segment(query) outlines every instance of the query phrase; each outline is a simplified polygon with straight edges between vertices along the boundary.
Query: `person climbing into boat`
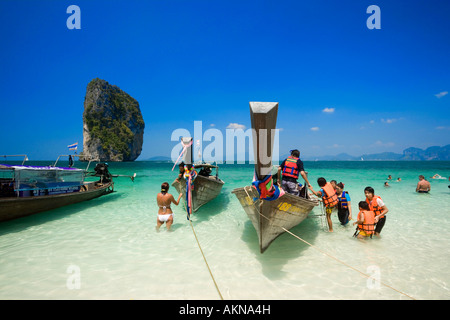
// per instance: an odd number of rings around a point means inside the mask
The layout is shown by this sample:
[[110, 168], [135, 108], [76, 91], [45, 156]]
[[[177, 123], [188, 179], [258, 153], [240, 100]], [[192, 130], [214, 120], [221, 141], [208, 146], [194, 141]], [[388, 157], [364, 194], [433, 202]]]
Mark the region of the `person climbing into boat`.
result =
[[183, 162], [182, 161], [179, 165], [179, 173], [177, 179], [179, 181], [184, 180], [184, 170], [185, 172], [184, 166], [185, 168], [185, 163]]
[[333, 232], [333, 228], [331, 218], [332, 209], [336, 207], [339, 201], [335, 191], [333, 187], [330, 182], [327, 182], [325, 178], [321, 177], [316, 180], [321, 189], [317, 192], [313, 190], [311, 185], [310, 189], [317, 197], [322, 198], [323, 204], [325, 208], [327, 221], [328, 222], [329, 232]]
[[158, 213], [156, 230], [159, 231], [159, 229], [165, 222], [166, 224], [167, 230], [170, 230], [171, 226], [173, 223], [173, 212], [170, 206], [172, 203], [178, 205], [182, 196], [180, 192], [177, 202], [172, 195], [168, 193], [169, 188], [169, 184], [165, 181], [161, 186], [161, 192], [157, 194], [157, 203], [159, 208]]
[[336, 185], [336, 194], [338, 197], [339, 202], [337, 207], [338, 211], [338, 216], [339, 220], [342, 225], [346, 225], [349, 221], [350, 220], [352, 220], [352, 216], [351, 199], [348, 192], [343, 190], [345, 185], [341, 182]]
[[312, 187], [308, 180], [306, 173], [304, 170], [303, 162], [300, 159], [300, 151], [296, 149], [293, 150], [291, 150], [291, 155], [282, 162], [278, 169], [278, 182], [282, 181], [281, 182], [281, 187], [284, 191], [294, 195], [299, 195], [298, 185], [297, 181], [300, 175], [302, 176], [308, 186], [308, 187]]
[[416, 192], [421, 193], [428, 193], [431, 189], [431, 187], [430, 182], [427, 181], [423, 175], [419, 175], [419, 181], [416, 188]]
[[352, 224], [358, 226], [354, 235], [359, 239], [363, 239], [369, 237], [371, 238], [374, 233], [375, 225], [375, 215], [373, 211], [370, 211], [368, 202], [363, 201], [359, 201], [359, 212], [357, 217], [357, 221]]
[[379, 236], [385, 224], [386, 220], [386, 213], [389, 211], [380, 196], [375, 195], [374, 190], [372, 187], [369, 186], [364, 189], [364, 192], [366, 197], [366, 201], [369, 205], [369, 209], [375, 213], [375, 221], [376, 225], [375, 232], [375, 236]]

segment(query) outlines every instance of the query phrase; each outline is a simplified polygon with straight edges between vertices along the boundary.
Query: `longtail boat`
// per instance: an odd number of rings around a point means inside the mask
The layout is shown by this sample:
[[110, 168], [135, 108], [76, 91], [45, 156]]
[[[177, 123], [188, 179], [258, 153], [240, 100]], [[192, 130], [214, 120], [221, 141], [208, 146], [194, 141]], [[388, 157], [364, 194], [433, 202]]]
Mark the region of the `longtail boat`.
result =
[[272, 177], [271, 173], [272, 165], [272, 154], [278, 109], [278, 103], [272, 102], [250, 102], [250, 111], [253, 136], [253, 143], [255, 159], [255, 180], [251, 186], [234, 189], [232, 192], [236, 196], [244, 210], [247, 214], [257, 232], [259, 240], [260, 252], [263, 253], [278, 236], [299, 224], [306, 218], [313, 208], [320, 203], [316, 200], [310, 199], [306, 193], [305, 198], [286, 193], [276, 186], [272, 184]]
[[[206, 163], [202, 163], [192, 164], [192, 137], [188, 138], [182, 138], [182, 143], [185, 147], [184, 151], [185, 153], [183, 159], [186, 167], [182, 170], [188, 170], [187, 166], [191, 166], [196, 171], [192, 171], [193, 175], [191, 183], [191, 209], [194, 213], [202, 206], [207, 203], [216, 198], [220, 193], [225, 182], [219, 178], [219, 166]], [[184, 175], [175, 179], [171, 185], [181, 194], [185, 202], [189, 202], [187, 198], [187, 175]], [[215, 174], [213, 174], [213, 170], [215, 170]]]
[[[46, 211], [95, 198], [108, 194], [114, 191], [114, 185], [113, 178], [119, 175], [113, 175], [109, 172], [107, 164], [103, 163], [98, 163], [93, 172], [88, 171], [91, 160], [86, 169], [81, 169], [70, 167], [56, 167], [58, 159], [53, 166], [30, 166], [22, 164], [16, 165], [0, 164], [0, 221], [6, 221]], [[85, 176], [99, 177], [98, 181], [85, 181]], [[129, 177], [134, 179], [135, 175]]]

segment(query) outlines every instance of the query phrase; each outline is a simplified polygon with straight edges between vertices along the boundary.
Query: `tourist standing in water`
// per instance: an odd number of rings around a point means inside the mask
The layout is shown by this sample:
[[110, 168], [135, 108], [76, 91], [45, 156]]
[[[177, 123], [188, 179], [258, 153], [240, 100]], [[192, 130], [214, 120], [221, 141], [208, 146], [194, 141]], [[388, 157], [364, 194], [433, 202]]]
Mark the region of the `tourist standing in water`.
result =
[[376, 226], [375, 231], [375, 235], [379, 237], [380, 233], [384, 226], [386, 221], [386, 214], [389, 210], [388, 209], [381, 198], [381, 197], [374, 194], [374, 189], [371, 187], [365, 187], [364, 192], [366, 197], [366, 201], [369, 205], [369, 209], [375, 213], [375, 220]]
[[431, 187], [430, 182], [427, 181], [423, 175], [419, 175], [419, 181], [416, 188], [416, 192], [421, 193], [428, 193], [431, 189]]
[[352, 216], [351, 199], [347, 191], [344, 191], [344, 185], [341, 181], [340, 183], [336, 184], [336, 194], [338, 197], [339, 202], [338, 205], [338, 218], [342, 225], [346, 225], [349, 221], [350, 220], [352, 220]]
[[173, 223], [173, 212], [170, 206], [172, 203], [178, 205], [180, 201], [182, 194], [180, 193], [177, 202], [172, 195], [168, 193], [169, 188], [169, 184], [165, 181], [161, 186], [161, 192], [157, 194], [157, 203], [159, 208], [158, 213], [156, 231], [165, 223], [166, 223], [167, 230], [170, 230], [171, 226]]

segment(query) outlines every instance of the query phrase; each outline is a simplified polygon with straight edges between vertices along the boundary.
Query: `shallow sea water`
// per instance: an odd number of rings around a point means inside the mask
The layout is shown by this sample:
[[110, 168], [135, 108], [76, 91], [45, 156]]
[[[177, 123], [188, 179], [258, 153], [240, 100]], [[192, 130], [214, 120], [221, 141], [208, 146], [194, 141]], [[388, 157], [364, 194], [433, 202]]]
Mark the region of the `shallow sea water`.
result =
[[[225, 184], [221, 194], [192, 216], [192, 225], [223, 299], [284, 299], [436, 299], [450, 299], [450, 273], [448, 267], [450, 196], [449, 181], [428, 179], [432, 187], [431, 194], [416, 194], [415, 190], [419, 173], [429, 178], [436, 173], [448, 178], [450, 174], [450, 162], [362, 162], [304, 162], [311, 184], [317, 190], [317, 178], [321, 176], [343, 182], [351, 197], [354, 220], [358, 212], [357, 203], [364, 199], [364, 188], [371, 185], [389, 208], [386, 224], [379, 239], [358, 240], [352, 237], [355, 227], [340, 226], [336, 214], [332, 215], [334, 233], [327, 232], [320, 220], [321, 208], [316, 206], [308, 219], [290, 231], [311, 245], [287, 233], [276, 239], [264, 254], [260, 254], [255, 230], [231, 190], [251, 183], [253, 165], [221, 165], [219, 173]], [[116, 174], [138, 174], [134, 184], [127, 178], [116, 178], [115, 193], [89, 201], [0, 224], [0, 299], [220, 299], [182, 205], [174, 208], [175, 222], [170, 232], [163, 227], [156, 233], [156, 196], [163, 181], [172, 182], [176, 175], [170, 163], [134, 162], [110, 164], [110, 171]], [[390, 173], [394, 179], [401, 176], [402, 182], [391, 181], [388, 189], [382, 185]], [[172, 187], [169, 192], [178, 196]], [[369, 279], [359, 272], [374, 277]]]

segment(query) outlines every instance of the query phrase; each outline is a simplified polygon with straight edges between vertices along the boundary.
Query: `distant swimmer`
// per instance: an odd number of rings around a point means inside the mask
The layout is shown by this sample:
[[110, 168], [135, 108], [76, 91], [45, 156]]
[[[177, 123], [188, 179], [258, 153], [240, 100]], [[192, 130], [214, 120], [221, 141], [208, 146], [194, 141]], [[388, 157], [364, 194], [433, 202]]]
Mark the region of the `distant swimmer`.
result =
[[170, 206], [172, 203], [178, 205], [180, 201], [182, 194], [180, 193], [177, 201], [175, 201], [173, 195], [168, 193], [169, 188], [169, 184], [165, 181], [161, 186], [161, 192], [157, 194], [157, 203], [159, 208], [158, 213], [156, 231], [165, 223], [168, 231], [173, 223], [173, 212]]
[[416, 188], [416, 192], [421, 193], [428, 193], [431, 189], [431, 187], [430, 182], [427, 181], [423, 175], [419, 175], [419, 181]]
[[387, 181], [385, 182], [384, 183], [385, 188], [386, 187], [390, 187], [389, 183]]
[[392, 176], [390, 174], [387, 179], [390, 180], [392, 180]]
[[[446, 178], [439, 175], [440, 174], [435, 174], [435, 175], [430, 178], [433, 179], [446, 179]], [[450, 177], [449, 178], [450, 180]]]

